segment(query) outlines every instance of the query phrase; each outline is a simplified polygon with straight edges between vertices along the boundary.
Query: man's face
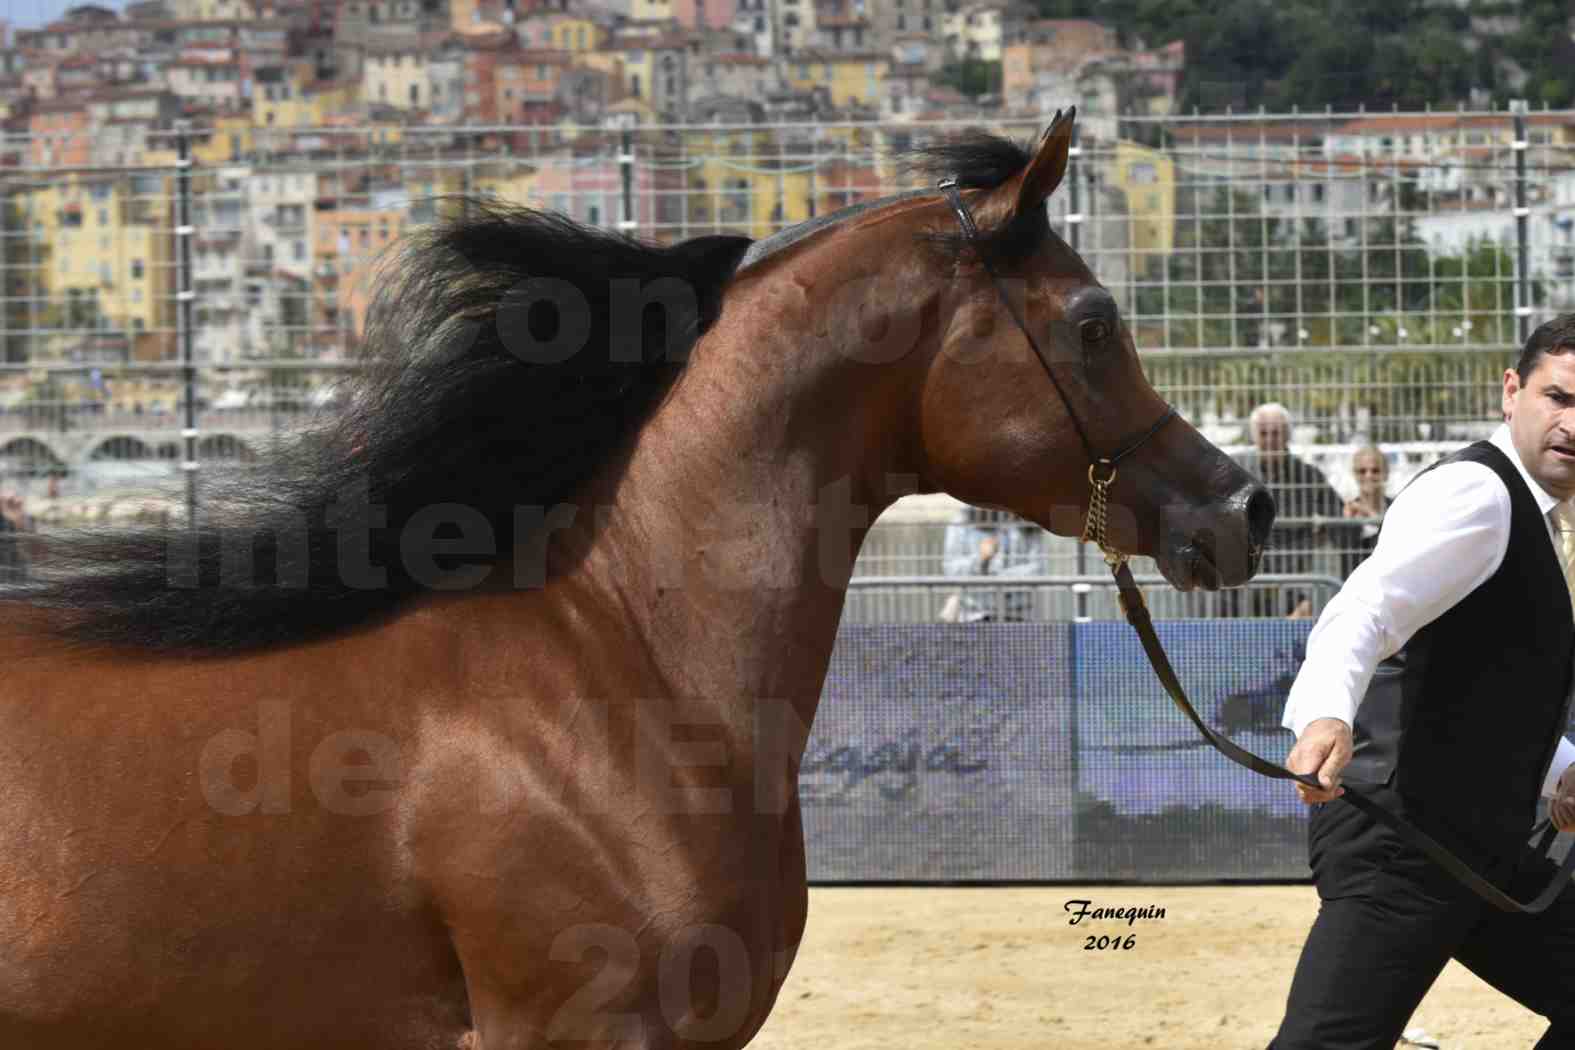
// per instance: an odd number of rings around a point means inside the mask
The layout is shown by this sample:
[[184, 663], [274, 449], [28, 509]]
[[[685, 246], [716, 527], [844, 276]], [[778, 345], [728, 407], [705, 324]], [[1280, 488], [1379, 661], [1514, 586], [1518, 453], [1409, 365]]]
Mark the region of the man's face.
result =
[[1253, 426], [1253, 438], [1256, 448], [1263, 454], [1280, 454], [1285, 451], [1288, 438], [1288, 424], [1281, 416], [1270, 414], [1259, 419]]
[[1514, 445], [1529, 474], [1550, 494], [1562, 500], [1575, 495], [1575, 353], [1542, 356], [1523, 385], [1515, 369], [1507, 370], [1504, 378], [1503, 407]]

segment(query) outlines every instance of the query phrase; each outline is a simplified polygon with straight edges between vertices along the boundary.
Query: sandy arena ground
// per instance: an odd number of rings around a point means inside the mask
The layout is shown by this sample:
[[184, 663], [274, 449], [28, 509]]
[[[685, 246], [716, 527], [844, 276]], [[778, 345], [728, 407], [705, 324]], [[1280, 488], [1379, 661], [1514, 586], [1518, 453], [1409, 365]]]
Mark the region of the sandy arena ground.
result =
[[[1054, 1050], [1126, 1050], [1151, 1046], [1171, 1050], [1264, 1050], [1278, 1025], [1295, 962], [1318, 903], [1311, 886], [1173, 887], [1092, 887], [924, 889], [813, 888], [807, 935], [776, 1008], [750, 1050], [957, 1050], [1027, 1048]], [[1452, 962], [1411, 1019], [1449, 1050], [1530, 1050], [1546, 1023]], [[1161, 905], [1166, 917], [1128, 926], [1124, 920], [1068, 924], [1065, 901], [1090, 899], [1095, 907]], [[1083, 948], [1087, 934], [1136, 934], [1133, 949], [1090, 951]]]

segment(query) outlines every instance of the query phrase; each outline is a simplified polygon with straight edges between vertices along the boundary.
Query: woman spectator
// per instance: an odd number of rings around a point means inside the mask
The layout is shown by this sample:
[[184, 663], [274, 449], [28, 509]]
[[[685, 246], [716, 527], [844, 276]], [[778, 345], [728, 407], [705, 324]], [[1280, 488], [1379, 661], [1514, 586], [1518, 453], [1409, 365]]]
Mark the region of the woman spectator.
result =
[[1342, 577], [1348, 577], [1357, 565], [1369, 555], [1376, 544], [1382, 519], [1389, 503], [1387, 491], [1388, 463], [1383, 453], [1376, 446], [1368, 445], [1357, 450], [1353, 455], [1351, 468], [1357, 487], [1357, 495], [1344, 504], [1345, 518], [1363, 520], [1360, 529], [1347, 533], [1346, 546], [1342, 553]]

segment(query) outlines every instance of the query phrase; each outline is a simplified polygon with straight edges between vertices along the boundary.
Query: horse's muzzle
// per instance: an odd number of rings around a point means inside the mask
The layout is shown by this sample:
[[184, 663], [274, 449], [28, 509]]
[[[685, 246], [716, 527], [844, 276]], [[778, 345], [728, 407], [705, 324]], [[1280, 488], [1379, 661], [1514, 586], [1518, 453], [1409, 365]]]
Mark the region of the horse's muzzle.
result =
[[1160, 571], [1177, 590], [1212, 590], [1244, 584], [1259, 570], [1276, 511], [1273, 498], [1261, 483], [1249, 479], [1229, 496], [1208, 507], [1181, 514], [1168, 523], [1156, 559]]

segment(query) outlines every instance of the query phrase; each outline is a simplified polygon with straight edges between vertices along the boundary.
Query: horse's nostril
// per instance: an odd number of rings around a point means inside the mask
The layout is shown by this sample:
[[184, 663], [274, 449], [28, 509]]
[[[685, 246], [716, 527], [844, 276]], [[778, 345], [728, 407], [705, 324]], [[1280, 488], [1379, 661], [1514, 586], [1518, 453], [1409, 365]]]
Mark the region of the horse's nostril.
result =
[[1252, 493], [1247, 499], [1245, 509], [1247, 517], [1249, 545], [1255, 549], [1260, 549], [1266, 544], [1276, 513], [1275, 501], [1266, 488], [1260, 485], [1254, 485]]

